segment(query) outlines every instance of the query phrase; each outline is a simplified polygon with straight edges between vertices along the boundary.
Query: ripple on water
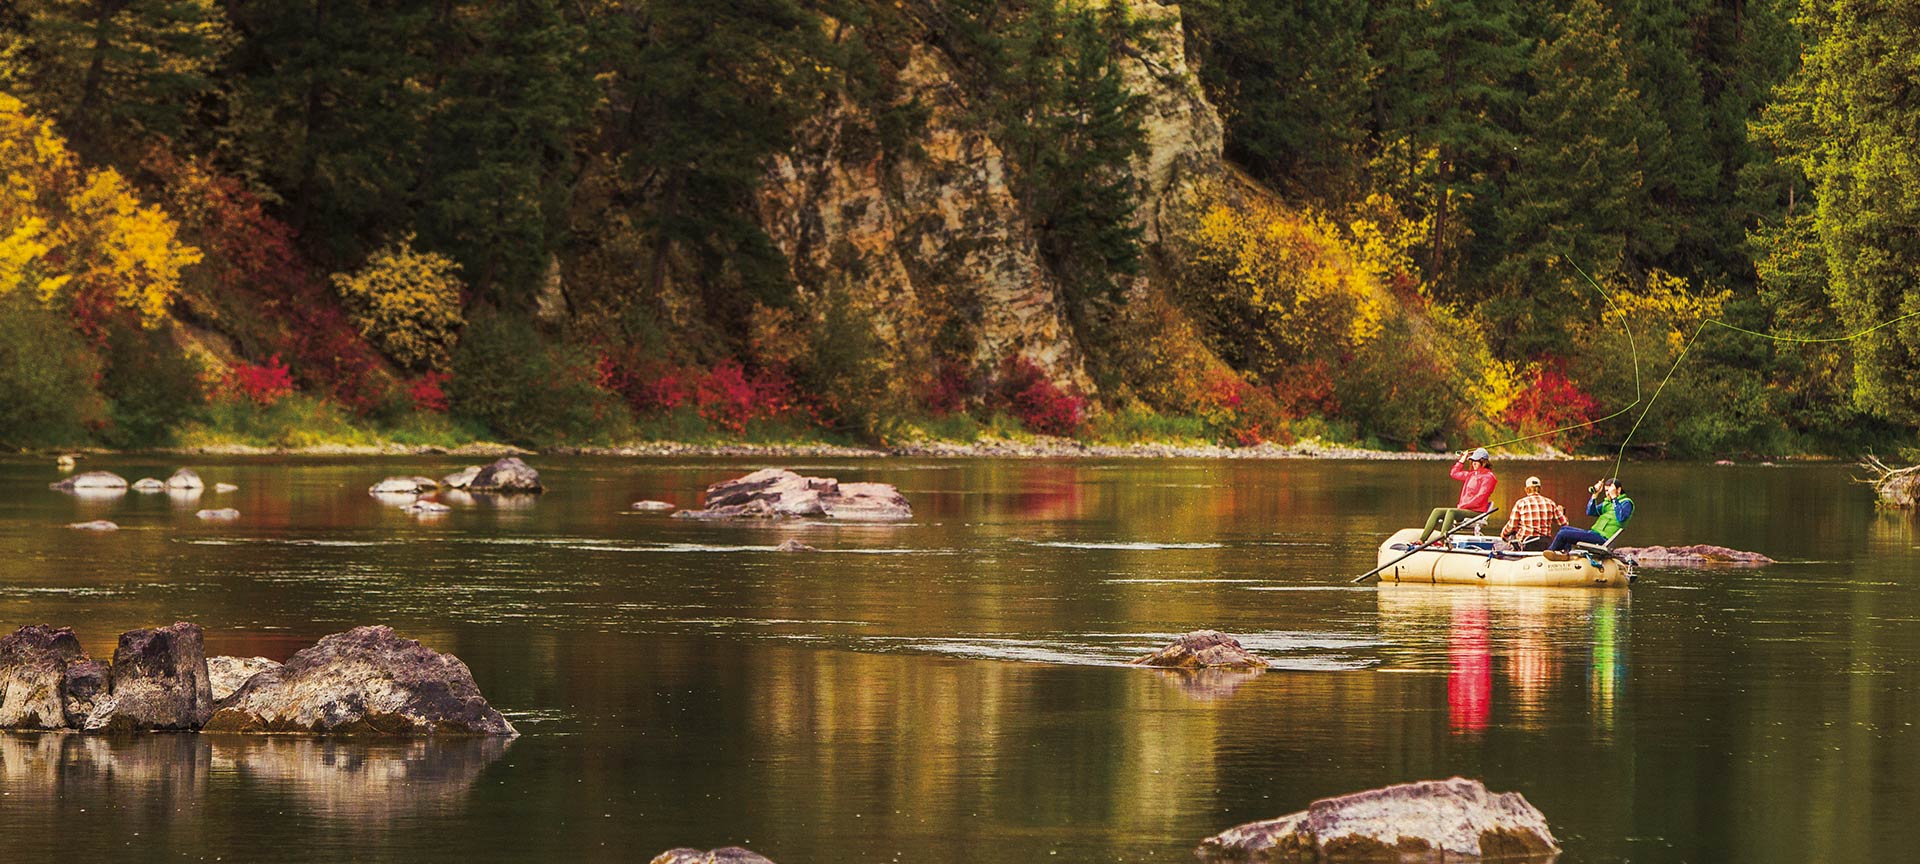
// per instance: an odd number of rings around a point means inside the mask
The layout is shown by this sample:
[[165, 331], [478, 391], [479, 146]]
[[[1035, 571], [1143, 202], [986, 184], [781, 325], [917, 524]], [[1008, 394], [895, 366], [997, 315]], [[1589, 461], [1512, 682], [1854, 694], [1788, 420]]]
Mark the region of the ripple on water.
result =
[[1132, 542], [1031, 541], [1025, 541], [1041, 547], [1087, 550], [1153, 551], [1159, 550], [1206, 549], [1224, 548], [1225, 544], [1212, 542], [1176, 543]]

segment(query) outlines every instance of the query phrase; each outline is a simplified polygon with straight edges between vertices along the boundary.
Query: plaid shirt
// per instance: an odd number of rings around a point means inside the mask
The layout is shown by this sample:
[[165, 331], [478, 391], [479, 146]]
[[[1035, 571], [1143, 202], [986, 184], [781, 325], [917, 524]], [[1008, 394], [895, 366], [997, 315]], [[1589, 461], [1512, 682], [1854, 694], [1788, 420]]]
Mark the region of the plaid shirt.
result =
[[1529, 493], [1515, 502], [1501, 533], [1502, 538], [1512, 541], [1517, 537], [1552, 537], [1559, 527], [1568, 524], [1563, 507], [1540, 493]]

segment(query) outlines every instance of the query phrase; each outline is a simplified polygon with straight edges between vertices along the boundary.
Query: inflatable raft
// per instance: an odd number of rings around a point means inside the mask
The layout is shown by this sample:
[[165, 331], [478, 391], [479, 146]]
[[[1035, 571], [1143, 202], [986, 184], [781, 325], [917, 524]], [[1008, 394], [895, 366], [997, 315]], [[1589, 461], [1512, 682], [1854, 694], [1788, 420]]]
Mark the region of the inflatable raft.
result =
[[1384, 565], [1406, 556], [1378, 573], [1382, 583], [1465, 584], [1531, 587], [1555, 587], [1626, 588], [1635, 579], [1631, 563], [1603, 547], [1583, 544], [1564, 562], [1546, 560], [1540, 553], [1495, 551], [1493, 537], [1455, 536], [1447, 547], [1433, 544], [1419, 551], [1412, 551], [1422, 529], [1410, 528], [1396, 532], [1380, 546], [1376, 565]]

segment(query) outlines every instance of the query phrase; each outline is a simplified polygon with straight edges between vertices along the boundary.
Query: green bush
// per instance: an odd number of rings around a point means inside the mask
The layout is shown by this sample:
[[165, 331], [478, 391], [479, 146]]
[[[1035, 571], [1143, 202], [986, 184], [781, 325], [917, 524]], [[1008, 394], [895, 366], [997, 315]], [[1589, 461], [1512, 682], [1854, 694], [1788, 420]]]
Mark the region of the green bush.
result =
[[631, 431], [631, 417], [619, 400], [596, 385], [593, 360], [576, 347], [549, 345], [529, 322], [483, 308], [463, 330], [453, 356], [453, 375], [445, 388], [452, 411], [481, 422], [507, 440], [519, 444], [574, 443], [617, 440]]
[[83, 342], [66, 320], [40, 306], [21, 290], [0, 298], [0, 406], [0, 446], [14, 448], [70, 446], [87, 442], [89, 428], [106, 421], [105, 406], [93, 385], [97, 366]]
[[177, 428], [197, 409], [203, 399], [196, 368], [173, 340], [171, 325], [150, 329], [118, 324], [110, 329], [100, 389], [107, 399], [110, 422], [100, 433], [102, 443], [121, 449], [162, 446], [171, 443]]

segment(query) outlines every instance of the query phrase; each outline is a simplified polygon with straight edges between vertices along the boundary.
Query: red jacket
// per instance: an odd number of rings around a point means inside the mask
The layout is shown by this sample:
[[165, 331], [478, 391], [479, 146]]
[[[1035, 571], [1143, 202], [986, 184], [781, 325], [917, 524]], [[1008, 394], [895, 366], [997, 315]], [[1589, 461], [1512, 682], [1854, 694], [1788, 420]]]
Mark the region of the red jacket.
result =
[[1464, 483], [1457, 507], [1478, 512], [1487, 512], [1491, 510], [1491, 497], [1497, 483], [1497, 479], [1491, 470], [1472, 471], [1463, 463], [1456, 462], [1450, 471], [1452, 478]]

